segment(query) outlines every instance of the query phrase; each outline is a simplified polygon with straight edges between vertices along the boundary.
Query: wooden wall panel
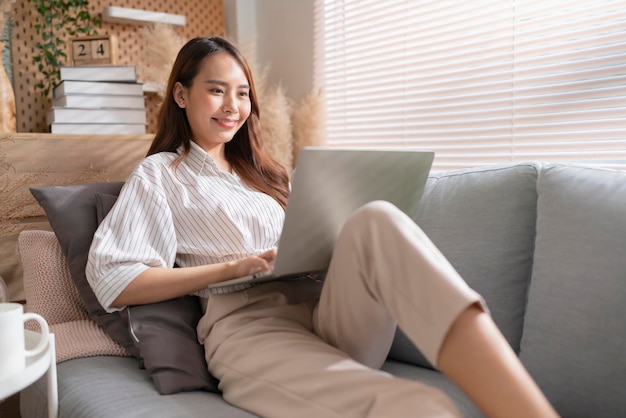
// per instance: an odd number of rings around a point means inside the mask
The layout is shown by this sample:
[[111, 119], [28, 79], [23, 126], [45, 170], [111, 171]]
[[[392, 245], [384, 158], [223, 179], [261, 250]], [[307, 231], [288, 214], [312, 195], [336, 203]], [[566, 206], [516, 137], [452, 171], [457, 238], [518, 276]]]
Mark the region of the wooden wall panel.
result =
[[0, 136], [0, 274], [8, 284], [12, 300], [23, 300], [22, 271], [16, 252], [16, 242], [20, 231], [27, 229], [50, 229], [44, 213], [29, 191], [29, 187], [91, 183], [113, 181], [124, 181], [142, 158], [147, 154], [153, 135], [129, 136], [100, 135], [87, 137], [79, 135], [23, 134], [4, 134]]
[[[13, 25], [11, 39], [11, 44], [17, 116], [17, 132], [38, 133], [50, 132], [45, 120], [46, 113], [51, 106], [50, 98], [43, 98], [40, 91], [33, 88], [39, 79], [37, 66], [31, 61], [36, 52], [37, 35], [34, 26], [38, 20], [35, 6], [28, 0], [16, 0], [12, 10]], [[102, 13], [108, 5], [184, 15], [187, 21], [186, 27], [176, 27], [176, 33], [185, 40], [200, 36], [225, 35], [223, 0], [192, 0], [184, 1], [162, 0], [130, 0], [113, 2], [102, 0], [90, 0], [90, 11], [95, 14]], [[110, 23], [105, 22], [98, 30], [98, 35], [115, 35], [118, 40], [118, 52], [117, 63], [138, 65], [144, 53], [144, 46], [139, 32], [140, 26]], [[146, 94], [146, 104], [148, 123], [147, 132], [154, 133], [156, 128], [156, 113], [161, 100], [154, 94]], [[145, 81], [144, 74], [138, 71], [139, 81]], [[68, 47], [67, 55], [71, 56]]]

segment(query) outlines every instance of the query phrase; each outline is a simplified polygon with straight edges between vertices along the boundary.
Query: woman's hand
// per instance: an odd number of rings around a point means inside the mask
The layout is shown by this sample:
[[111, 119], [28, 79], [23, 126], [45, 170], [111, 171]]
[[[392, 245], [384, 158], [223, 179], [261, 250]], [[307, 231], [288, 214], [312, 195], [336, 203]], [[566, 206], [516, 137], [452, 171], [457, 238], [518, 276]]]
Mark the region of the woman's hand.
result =
[[250, 256], [232, 262], [233, 270], [232, 270], [234, 278], [255, 274], [260, 272], [270, 270], [273, 266], [276, 255], [276, 249], [274, 248], [259, 254]]
[[276, 248], [261, 253], [234, 261], [192, 267], [170, 268], [151, 267], [147, 269], [132, 280], [110, 306], [117, 307], [142, 304], [162, 301], [205, 289], [208, 284], [253, 274], [273, 268], [274, 261], [276, 256]]

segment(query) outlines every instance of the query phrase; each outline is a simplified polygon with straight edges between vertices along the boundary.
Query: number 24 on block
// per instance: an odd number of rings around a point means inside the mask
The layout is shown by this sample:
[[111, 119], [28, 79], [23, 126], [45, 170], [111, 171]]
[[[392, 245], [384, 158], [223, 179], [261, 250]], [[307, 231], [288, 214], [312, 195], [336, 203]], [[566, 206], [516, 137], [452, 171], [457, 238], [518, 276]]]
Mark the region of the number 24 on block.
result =
[[112, 64], [115, 64], [115, 39], [110, 36], [104, 37], [95, 37], [77, 38], [72, 40], [72, 60], [74, 65]]

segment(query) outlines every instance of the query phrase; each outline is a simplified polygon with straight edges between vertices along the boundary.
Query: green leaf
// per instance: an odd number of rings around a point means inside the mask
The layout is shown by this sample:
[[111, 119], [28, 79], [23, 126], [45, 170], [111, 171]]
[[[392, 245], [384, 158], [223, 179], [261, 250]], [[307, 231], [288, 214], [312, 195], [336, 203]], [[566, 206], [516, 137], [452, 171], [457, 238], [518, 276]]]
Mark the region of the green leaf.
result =
[[78, 34], [98, 34], [93, 26], [102, 26], [102, 20], [100, 14], [92, 16], [89, 11], [89, 0], [28, 0], [34, 7], [38, 15], [38, 19], [34, 27], [41, 41], [35, 43], [38, 53], [32, 57], [32, 61], [38, 64], [39, 72], [45, 77], [44, 81], [37, 84], [36, 88], [43, 90], [46, 97], [51, 89], [60, 78], [59, 65], [67, 58], [67, 54], [64, 50], [65, 40], [59, 36], [61, 32], [71, 36]]

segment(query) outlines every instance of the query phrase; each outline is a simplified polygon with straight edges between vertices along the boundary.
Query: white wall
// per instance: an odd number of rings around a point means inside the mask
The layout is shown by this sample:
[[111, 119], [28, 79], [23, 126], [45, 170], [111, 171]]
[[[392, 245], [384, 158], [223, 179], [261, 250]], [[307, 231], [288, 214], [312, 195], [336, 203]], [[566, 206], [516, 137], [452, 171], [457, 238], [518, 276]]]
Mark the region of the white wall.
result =
[[288, 96], [294, 100], [298, 100], [313, 88], [313, 0], [224, 0], [227, 36], [237, 43], [251, 61], [256, 61], [260, 68], [268, 67], [267, 80], [269, 84], [281, 83], [286, 89]]

